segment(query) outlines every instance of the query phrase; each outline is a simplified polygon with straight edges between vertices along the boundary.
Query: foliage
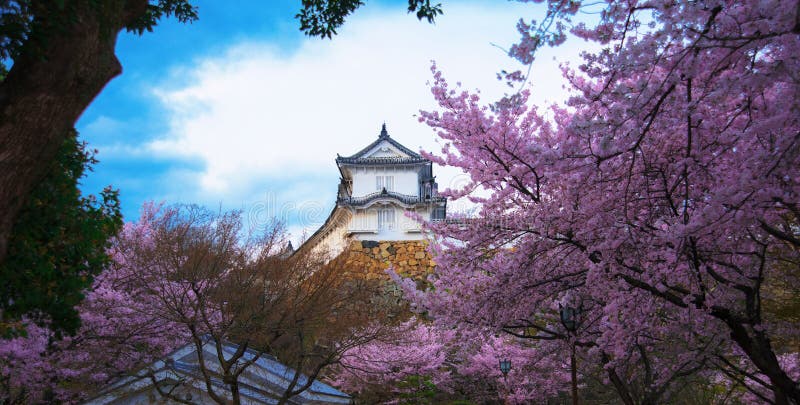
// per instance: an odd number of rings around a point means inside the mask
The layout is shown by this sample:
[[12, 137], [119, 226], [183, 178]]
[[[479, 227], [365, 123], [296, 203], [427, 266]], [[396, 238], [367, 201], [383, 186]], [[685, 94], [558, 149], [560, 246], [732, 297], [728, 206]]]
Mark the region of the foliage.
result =
[[[410, 281], [404, 291], [441, 326], [463, 330], [499, 330], [531, 342], [536, 353], [551, 362], [575, 344], [582, 366], [578, 380], [587, 380], [595, 371], [614, 387], [623, 403], [660, 403], [679, 397], [686, 381], [734, 381], [730, 395], [746, 392], [757, 401], [783, 404], [800, 401], [795, 367], [783, 360], [797, 349], [784, 343], [796, 340], [798, 325], [795, 317], [783, 316], [775, 308], [790, 307], [796, 298], [800, 246], [798, 198], [800, 191], [800, 79], [798, 4], [797, 0], [753, 2], [611, 2], [586, 4], [548, 0], [547, 14], [541, 23], [520, 21], [521, 41], [510, 49], [513, 57], [530, 64], [538, 47], [563, 43], [567, 32], [602, 46], [597, 53], [587, 53], [578, 69], [563, 68], [573, 94], [566, 106], [553, 106], [547, 114], [528, 104], [527, 89], [497, 102], [482, 102], [479, 93], [451, 87], [435, 66], [432, 93], [441, 110], [420, 112], [420, 120], [434, 128], [443, 142], [442, 151], [425, 155], [439, 164], [460, 167], [472, 180], [467, 186], [445, 193], [452, 198], [466, 197], [480, 204], [479, 216], [429, 225], [440, 240], [434, 247], [438, 266], [431, 291], [421, 294]], [[559, 323], [558, 312], [563, 305], [581, 309], [581, 326], [572, 334]], [[571, 22], [579, 11], [596, 12], [600, 17], [596, 26]], [[559, 383], [547, 378], [536, 382], [536, 390], [558, 390]], [[511, 81], [525, 78], [516, 71], [505, 77]], [[483, 188], [489, 196], [471, 192]]]
[[[369, 310], [369, 300], [375, 293], [362, 283], [347, 279], [339, 267], [325, 267], [318, 256], [297, 254], [288, 258], [278, 254], [285, 243], [282, 228], [276, 223], [257, 234], [245, 233], [240, 212], [215, 213], [194, 206], [160, 207], [148, 204], [137, 223], [128, 223], [114, 240], [109, 252], [114, 261], [96, 279], [92, 290], [80, 306], [81, 326], [75, 335], [54, 342], [52, 332], [45, 328], [32, 327], [29, 335], [0, 343], [0, 401], [27, 403], [42, 401], [46, 395], [66, 403], [78, 402], [115, 378], [132, 374], [147, 379], [154, 371], [142, 366], [186, 343], [195, 343], [197, 350], [209, 339], [216, 343], [234, 342], [240, 349], [235, 354], [219, 352], [219, 369], [200, 360], [198, 381], [202, 384], [208, 378], [221, 378], [225, 383], [225, 389], [210, 385], [204, 386], [210, 399], [222, 403], [238, 403], [239, 378], [256, 359], [270, 354], [297, 371], [283, 397], [274, 399], [283, 403], [303, 391], [346, 351], [382, 335], [384, 329], [371, 323], [377, 314]], [[174, 399], [166, 390], [162, 395]], [[312, 378], [300, 379], [301, 373]]]
[[[136, 2], [78, 0], [49, 2], [30, 0], [1, 0], [0, 6], [0, 108], [5, 118], [0, 129], [0, 147], [3, 153], [0, 199], [0, 271], [5, 284], [0, 289], [0, 332], [6, 337], [22, 331], [21, 318], [52, 327], [56, 334], [76, 332], [80, 319], [74, 308], [83, 299], [83, 291], [92, 285], [92, 279], [107, 262], [108, 239], [122, 226], [117, 191], [107, 188], [96, 197], [81, 197], [76, 185], [87, 167], [94, 163], [93, 155], [85, 152], [85, 146], [78, 143], [72, 126], [84, 107], [102, 86], [97, 77], [107, 73], [109, 81], [118, 63], [114, 58], [101, 66], [93, 65], [86, 54], [103, 52], [84, 42], [87, 35], [113, 48], [118, 23], [134, 30], [150, 29], [159, 16], [173, 15], [184, 21], [196, 18], [195, 11], [186, 0], [161, 0], [154, 5], [142, 0], [140, 18], [131, 17], [129, 22], [119, 22], [137, 14]], [[89, 66], [77, 68], [57, 58], [59, 53], [80, 63], [86, 62]], [[66, 91], [45, 80], [57, 76], [56, 82], [72, 89]], [[68, 42], [82, 49], [68, 49]], [[48, 63], [56, 64], [59, 68], [47, 67]]]
[[[302, 0], [302, 8], [296, 17], [300, 22], [300, 29], [308, 35], [324, 38], [330, 38], [337, 34], [337, 30], [344, 22], [345, 18], [359, 7], [365, 4], [360, 0]], [[408, 0], [408, 13], [415, 12], [419, 20], [426, 19], [429, 23], [433, 23], [436, 16], [442, 14], [441, 4], [431, 5], [430, 0]]]
[[173, 16], [181, 23], [191, 22], [198, 19], [197, 8], [190, 3], [190, 0], [159, 0], [154, 4], [148, 2], [145, 12], [136, 20], [126, 27], [127, 31], [135, 32], [140, 35], [145, 31], [152, 32], [153, 28], [161, 18]]
[[[215, 213], [193, 206], [178, 206], [157, 211], [151, 209], [140, 226], [146, 227], [143, 234], [119, 239], [117, 263], [132, 269], [148, 269], [134, 272], [133, 281], [159, 310], [158, 316], [175, 324], [188, 335], [199, 353], [205, 339], [211, 338], [217, 345], [220, 369], [209, 368], [201, 357], [198, 365], [204, 381], [220, 375], [227, 388], [223, 391], [206, 384], [206, 392], [213, 401], [220, 403], [239, 402], [239, 378], [260, 356], [273, 355], [296, 371], [282, 398], [276, 398], [281, 404], [307, 389], [326, 367], [337, 362], [343, 351], [367, 342], [381, 334], [382, 327], [370, 325], [374, 315], [367, 306], [372, 293], [365, 284], [347, 278], [340, 268], [325, 265], [322, 255], [305, 252], [286, 257], [280, 254], [286, 242], [282, 227], [277, 223], [266, 227], [262, 233], [252, 234], [246, 229], [239, 212]], [[221, 353], [223, 341], [239, 345], [239, 350], [234, 355]], [[256, 357], [245, 359], [247, 353], [257, 353]], [[300, 379], [301, 374], [307, 375], [309, 379]]]
[[436, 398], [438, 391], [436, 385], [432, 383], [430, 376], [410, 375], [398, 383], [398, 388], [404, 392], [399, 395], [399, 403], [403, 404], [407, 403], [410, 404], [433, 403], [432, 401]]
[[[558, 388], [554, 391], [546, 387], [568, 387], [568, 376], [563, 361], [556, 356], [547, 357], [534, 346], [506, 336], [496, 336], [483, 328], [455, 329], [417, 320], [411, 320], [398, 328], [390, 341], [377, 340], [345, 352], [337, 372], [336, 383], [356, 396], [357, 400], [373, 403], [402, 399], [424, 403], [456, 403], [465, 399], [477, 403], [489, 403], [503, 400], [510, 403], [541, 402], [558, 394]], [[500, 359], [510, 359], [513, 365], [511, 372], [505, 377], [497, 367]], [[550, 384], [539, 384], [548, 380]]]
[[[0, 6], [0, 60], [6, 61], [13, 60], [22, 52], [36, 53], [41, 51], [41, 47], [48, 43], [53, 35], [59, 35], [80, 17], [78, 11], [88, 4], [93, 12], [109, 21], [121, 17], [109, 14], [114, 7], [109, 3], [85, 0], [62, 0], [54, 2], [45, 2], [34, 0], [1, 0]], [[182, 22], [191, 22], [197, 18], [197, 9], [187, 0], [159, 0], [153, 3], [144, 1], [145, 6], [142, 13], [124, 28], [142, 35], [143, 31], [152, 31], [157, 22], [163, 17], [173, 16]]]
[[184, 343], [188, 335], [174, 322], [161, 316], [159, 302], [135, 281], [142, 269], [126, 266], [122, 259], [118, 240], [147, 238], [146, 225], [127, 223], [114, 241], [109, 253], [114, 260], [95, 280], [91, 290], [78, 308], [82, 324], [76, 335], [54, 340], [53, 332], [46, 328], [31, 325], [25, 337], [19, 337], [0, 343], [0, 401], [7, 403], [38, 403], [49, 398], [65, 403], [79, 402], [103, 385], [169, 352]]
[[77, 141], [77, 133], [73, 130], [61, 146], [58, 159], [52, 165], [47, 176], [37, 187], [16, 222], [6, 262], [0, 265], [0, 277], [3, 281], [0, 291], [1, 328], [4, 336], [25, 331], [19, 322], [22, 318], [51, 327], [57, 333], [74, 333], [80, 325], [79, 315], [75, 307], [81, 302], [85, 290], [91, 286], [94, 278], [110, 262], [106, 250], [109, 246], [108, 240], [119, 231], [122, 221], [117, 191], [107, 188], [100, 193], [99, 201], [95, 196], [82, 197], [77, 183], [96, 161], [92, 152], [86, 151], [85, 145]]
[[345, 352], [337, 369], [336, 384], [349, 392], [356, 394], [360, 401], [373, 402], [385, 401], [402, 396], [415, 395], [421, 386], [412, 383], [423, 383], [429, 388], [435, 387], [449, 391], [450, 374], [436, 372], [446, 366], [447, 358], [447, 346], [455, 337], [453, 333], [439, 330], [424, 324], [419, 324], [413, 319], [397, 327], [394, 334], [389, 335], [390, 339], [379, 339], [362, 346], [356, 347]]

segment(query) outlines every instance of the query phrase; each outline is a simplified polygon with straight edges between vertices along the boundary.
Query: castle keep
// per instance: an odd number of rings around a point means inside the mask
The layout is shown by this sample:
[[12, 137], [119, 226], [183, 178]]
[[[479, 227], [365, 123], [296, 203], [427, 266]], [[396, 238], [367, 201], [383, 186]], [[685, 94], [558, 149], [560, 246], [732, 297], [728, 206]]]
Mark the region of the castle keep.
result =
[[[446, 199], [438, 195], [438, 186], [432, 172], [432, 162], [394, 140], [388, 133], [384, 123], [376, 140], [351, 156], [341, 156], [337, 154], [336, 163], [341, 176], [335, 206], [325, 222], [299, 249], [322, 249], [335, 256], [343, 252], [353, 252], [383, 264], [377, 267], [385, 268], [390, 263], [401, 268], [411, 266], [415, 268], [414, 273], [433, 266], [424, 248], [424, 237], [418, 220], [433, 220], [444, 219], [446, 215]], [[374, 263], [369, 263], [366, 267], [375, 267]]]

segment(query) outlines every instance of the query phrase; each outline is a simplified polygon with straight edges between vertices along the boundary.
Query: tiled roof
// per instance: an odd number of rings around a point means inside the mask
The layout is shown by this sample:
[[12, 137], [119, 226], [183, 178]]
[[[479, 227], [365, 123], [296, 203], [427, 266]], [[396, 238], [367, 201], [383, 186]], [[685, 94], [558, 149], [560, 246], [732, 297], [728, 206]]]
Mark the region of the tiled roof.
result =
[[340, 164], [368, 164], [372, 165], [395, 164], [410, 164], [427, 163], [430, 161], [422, 157], [387, 157], [365, 158], [341, 157], [337, 157], [336, 162]]
[[[165, 381], [174, 381], [177, 376], [185, 387], [191, 387], [196, 382], [205, 381], [199, 362], [199, 357], [194, 343], [189, 343], [172, 352], [163, 360], [159, 360], [142, 370], [153, 375], [134, 373], [111, 383], [86, 404], [91, 405], [100, 405], [112, 403], [124, 402], [131, 394], [150, 387], [152, 383], [148, 376], [152, 376], [159, 384]], [[277, 361], [273, 356], [260, 353], [252, 349], [247, 349], [237, 361], [236, 368], [247, 364], [247, 371], [239, 377], [239, 389], [244, 401], [250, 403], [277, 404], [290, 382], [295, 376], [295, 370]], [[314, 380], [308, 389], [293, 397], [288, 403], [297, 405], [312, 404], [345, 404], [352, 403], [350, 396], [343, 392], [318, 380]], [[219, 363], [216, 343], [221, 343], [222, 349], [227, 355], [233, 355], [240, 347], [227, 341], [216, 342], [207, 335], [201, 338], [205, 341], [201, 348], [205, 354], [204, 359], [208, 369], [212, 371], [210, 382], [217, 392], [224, 392], [227, 388], [221, 377], [216, 371]], [[308, 383], [308, 377], [301, 373], [297, 377], [297, 386]], [[197, 399], [199, 403], [208, 403], [204, 397]]]
[[[347, 157], [337, 156], [336, 161], [338, 163], [374, 163], [378, 164], [387, 163], [414, 163], [428, 161], [420, 155], [404, 146], [389, 136], [384, 122], [377, 140], [376, 140], [355, 154]], [[383, 141], [386, 141], [407, 155], [408, 155], [408, 158], [364, 158], [363, 155], [364, 155], [376, 146]], [[397, 161], [383, 161], [387, 159], [397, 159]]]
[[359, 197], [341, 197], [337, 199], [337, 203], [350, 206], [364, 206], [373, 201], [378, 199], [385, 198], [392, 199], [403, 203], [409, 205], [425, 203], [441, 203], [447, 200], [443, 197], [436, 196], [429, 198], [424, 198], [417, 196], [407, 195], [385, 190], [386, 189]]

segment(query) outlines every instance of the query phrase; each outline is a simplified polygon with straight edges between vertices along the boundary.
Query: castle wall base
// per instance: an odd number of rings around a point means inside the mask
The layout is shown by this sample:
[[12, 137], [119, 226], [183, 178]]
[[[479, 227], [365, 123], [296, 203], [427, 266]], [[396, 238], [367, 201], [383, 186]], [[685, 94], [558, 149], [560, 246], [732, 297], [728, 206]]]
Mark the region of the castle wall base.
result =
[[363, 276], [367, 279], [390, 279], [386, 271], [390, 266], [397, 273], [403, 277], [419, 280], [425, 280], [433, 271], [436, 265], [427, 249], [428, 242], [424, 240], [402, 241], [374, 241], [364, 240], [362, 241], [352, 241], [336, 260], [341, 260], [348, 272]]

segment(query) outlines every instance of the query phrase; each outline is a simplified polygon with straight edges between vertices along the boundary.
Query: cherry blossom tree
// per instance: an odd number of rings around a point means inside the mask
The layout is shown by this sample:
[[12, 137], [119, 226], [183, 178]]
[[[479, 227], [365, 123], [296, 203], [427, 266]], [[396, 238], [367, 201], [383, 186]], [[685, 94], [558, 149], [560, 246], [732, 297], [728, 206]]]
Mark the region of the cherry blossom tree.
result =
[[[702, 391], [713, 376], [714, 360], [725, 353], [727, 342], [711, 329], [700, 335], [660, 314], [664, 312], [663, 306], [655, 307], [642, 300], [642, 305], [624, 305], [613, 303], [607, 306], [619, 305], [616, 322], [612, 325], [606, 320], [598, 296], [581, 302], [580, 325], [573, 334], [566, 330], [559, 319], [559, 302], [537, 314], [512, 300], [500, 309], [486, 309], [490, 305], [506, 301], [504, 294], [517, 292], [513, 286], [501, 283], [491, 285], [483, 280], [476, 283], [486, 290], [478, 292], [448, 282], [453, 279], [442, 275], [434, 283], [435, 291], [419, 292], [412, 280], [398, 280], [409, 297], [436, 318], [434, 330], [446, 331], [457, 339], [432, 338], [432, 342], [446, 345], [449, 358], [442, 369], [453, 374], [451, 387], [463, 386], [471, 378], [478, 381], [495, 380], [494, 390], [490, 394], [514, 403], [542, 401], [569, 394], [571, 353], [577, 358], [576, 377], [582, 395], [606, 402], [614, 392], [624, 403], [661, 403], [686, 396], [691, 391]], [[391, 366], [398, 367], [399, 353], [426, 346], [420, 343], [405, 344], [401, 338], [393, 346], [376, 349]], [[498, 363], [504, 357], [512, 360], [513, 370], [500, 381]], [[529, 313], [528, 317], [507, 318], [504, 312], [520, 305], [519, 313]], [[469, 398], [485, 397], [486, 393], [471, 390]], [[478, 269], [469, 277], [476, 278], [486, 276]], [[484, 258], [474, 257], [465, 259], [479, 264]], [[614, 387], [612, 392], [603, 393], [605, 386]], [[479, 300], [464, 306], [462, 300]], [[358, 370], [369, 369], [363, 365], [352, 367]], [[417, 340], [431, 334], [416, 335]]]
[[[158, 302], [157, 316], [176, 324], [195, 345], [202, 382], [210, 399], [219, 404], [241, 404], [242, 375], [263, 356], [273, 355], [293, 370], [287, 384], [275, 399], [277, 404], [283, 404], [311, 387], [325, 369], [338, 362], [342, 353], [382, 335], [384, 327], [373, 324], [379, 314], [370, 308], [370, 300], [375, 293], [367, 283], [349, 278], [336, 261], [326, 266], [324, 253], [305, 251], [287, 257], [282, 251], [286, 243], [283, 227], [278, 223], [269, 224], [260, 232], [246, 229], [239, 212], [215, 213], [196, 206], [165, 209], [151, 220], [153, 244], [140, 238], [120, 242], [124, 258], [134, 269], [147, 269], [138, 273], [136, 283]], [[204, 358], [203, 347], [209, 339], [215, 346], [216, 358], [208, 364]], [[234, 354], [226, 353], [224, 344], [231, 341], [238, 346]], [[161, 395], [178, 402], [181, 398], [159, 390]], [[216, 379], [222, 380], [224, 389], [213, 384]]]
[[[386, 327], [374, 324], [380, 314], [369, 307], [376, 292], [366, 283], [348, 278], [345, 271], [335, 265], [325, 265], [323, 255], [297, 254], [289, 257], [279, 254], [286, 243], [283, 228], [276, 223], [251, 234], [245, 229], [239, 212], [217, 213], [193, 206], [161, 207], [147, 203], [138, 222], [126, 224], [110, 249], [112, 264], [97, 279], [79, 310], [82, 325], [77, 334], [58, 340], [48, 328], [32, 325], [27, 336], [0, 342], [0, 398], [3, 403], [79, 402], [116, 378], [129, 375], [154, 379], [154, 371], [145, 366], [187, 343], [194, 344], [198, 355], [199, 381], [211, 401], [225, 404], [240, 403], [241, 375], [262, 356], [274, 356], [294, 370], [285, 389], [274, 398], [279, 405], [308, 389], [326, 368], [338, 362], [342, 353], [382, 335]], [[152, 385], [162, 396], [181, 403], [187, 401], [157, 384]], [[203, 347], [210, 341], [216, 349], [215, 357], [206, 361]], [[237, 344], [233, 354], [225, 350], [228, 342]], [[218, 379], [224, 382], [221, 386], [213, 382]]]
[[[558, 395], [558, 391], [569, 385], [569, 370], [563, 357], [553, 356], [553, 352], [506, 335], [502, 336], [480, 328], [452, 328], [413, 318], [396, 329], [389, 339], [377, 340], [345, 352], [337, 369], [336, 384], [356, 396], [358, 400], [372, 403], [420, 399], [420, 390], [428, 400], [468, 399], [472, 401], [504, 401], [511, 403], [541, 402]], [[513, 366], [508, 374], [503, 374], [499, 367], [499, 360], [509, 360]]]
[[156, 207], [147, 205], [138, 223], [126, 223], [110, 251], [113, 262], [111, 267], [96, 277], [93, 288], [78, 308], [82, 326], [75, 335], [58, 340], [50, 329], [33, 325], [28, 326], [27, 335], [0, 343], [0, 397], [4, 402], [25, 404], [51, 400], [68, 403], [79, 401], [98, 388], [136, 368], [145, 364], [183, 344], [189, 336], [177, 324], [160, 316], [155, 310], [161, 307], [159, 300], [133, 281], [139, 278], [143, 269], [130, 265], [120, 249], [120, 240], [136, 240], [145, 245], [153, 245], [152, 221], [157, 211]]
[[[402, 383], [414, 379], [425, 381], [439, 390], [448, 390], [452, 382], [451, 373], [444, 371], [448, 363], [448, 346], [455, 339], [454, 332], [440, 330], [412, 319], [397, 327], [393, 334], [386, 339], [375, 340], [369, 344], [354, 348], [344, 353], [336, 374], [336, 385], [366, 402], [374, 402], [385, 401], [418, 391], [418, 386], [403, 386]], [[373, 395], [378, 392], [383, 395]]]
[[[522, 40], [510, 50], [513, 57], [530, 64], [539, 46], [561, 44], [569, 33], [602, 46], [602, 50], [587, 54], [578, 70], [563, 68], [573, 93], [566, 106], [553, 106], [548, 113], [528, 103], [529, 91], [523, 90], [498, 102], [482, 103], [478, 93], [451, 87], [435, 67], [432, 92], [441, 110], [421, 112], [420, 119], [436, 130], [443, 143], [441, 153], [425, 155], [440, 164], [458, 167], [470, 176], [472, 183], [447, 193], [451, 198], [468, 198], [480, 205], [479, 217], [430, 225], [442, 242], [436, 247], [438, 268], [429, 293], [420, 294], [407, 287], [415, 302], [440, 321], [476, 324], [542, 340], [566, 340], [578, 345], [604, 367], [624, 402], [633, 403], [622, 392], [632, 379], [646, 380], [658, 390], [682, 375], [708, 366], [725, 367], [752, 391], [769, 393], [762, 399], [780, 404], [800, 402], [798, 380], [778, 358], [794, 348], [776, 344], [798, 328], [796, 322], [774, 319], [761, 303], [797, 290], [796, 274], [800, 263], [800, 210], [798, 206], [800, 154], [800, 6], [796, 0], [749, 2], [705, 1], [696, 2], [638, 1], [586, 5], [573, 1], [549, 1], [542, 23], [519, 21]], [[571, 336], [552, 321], [565, 298], [584, 303], [582, 326]], [[574, 15], [588, 9], [601, 15], [598, 24], [573, 23]], [[624, 377], [622, 370], [634, 361], [641, 370]], [[471, 192], [479, 187], [490, 191], [486, 198]], [[511, 80], [525, 76], [517, 72], [507, 76]], [[741, 358], [749, 367], [734, 367]]]

